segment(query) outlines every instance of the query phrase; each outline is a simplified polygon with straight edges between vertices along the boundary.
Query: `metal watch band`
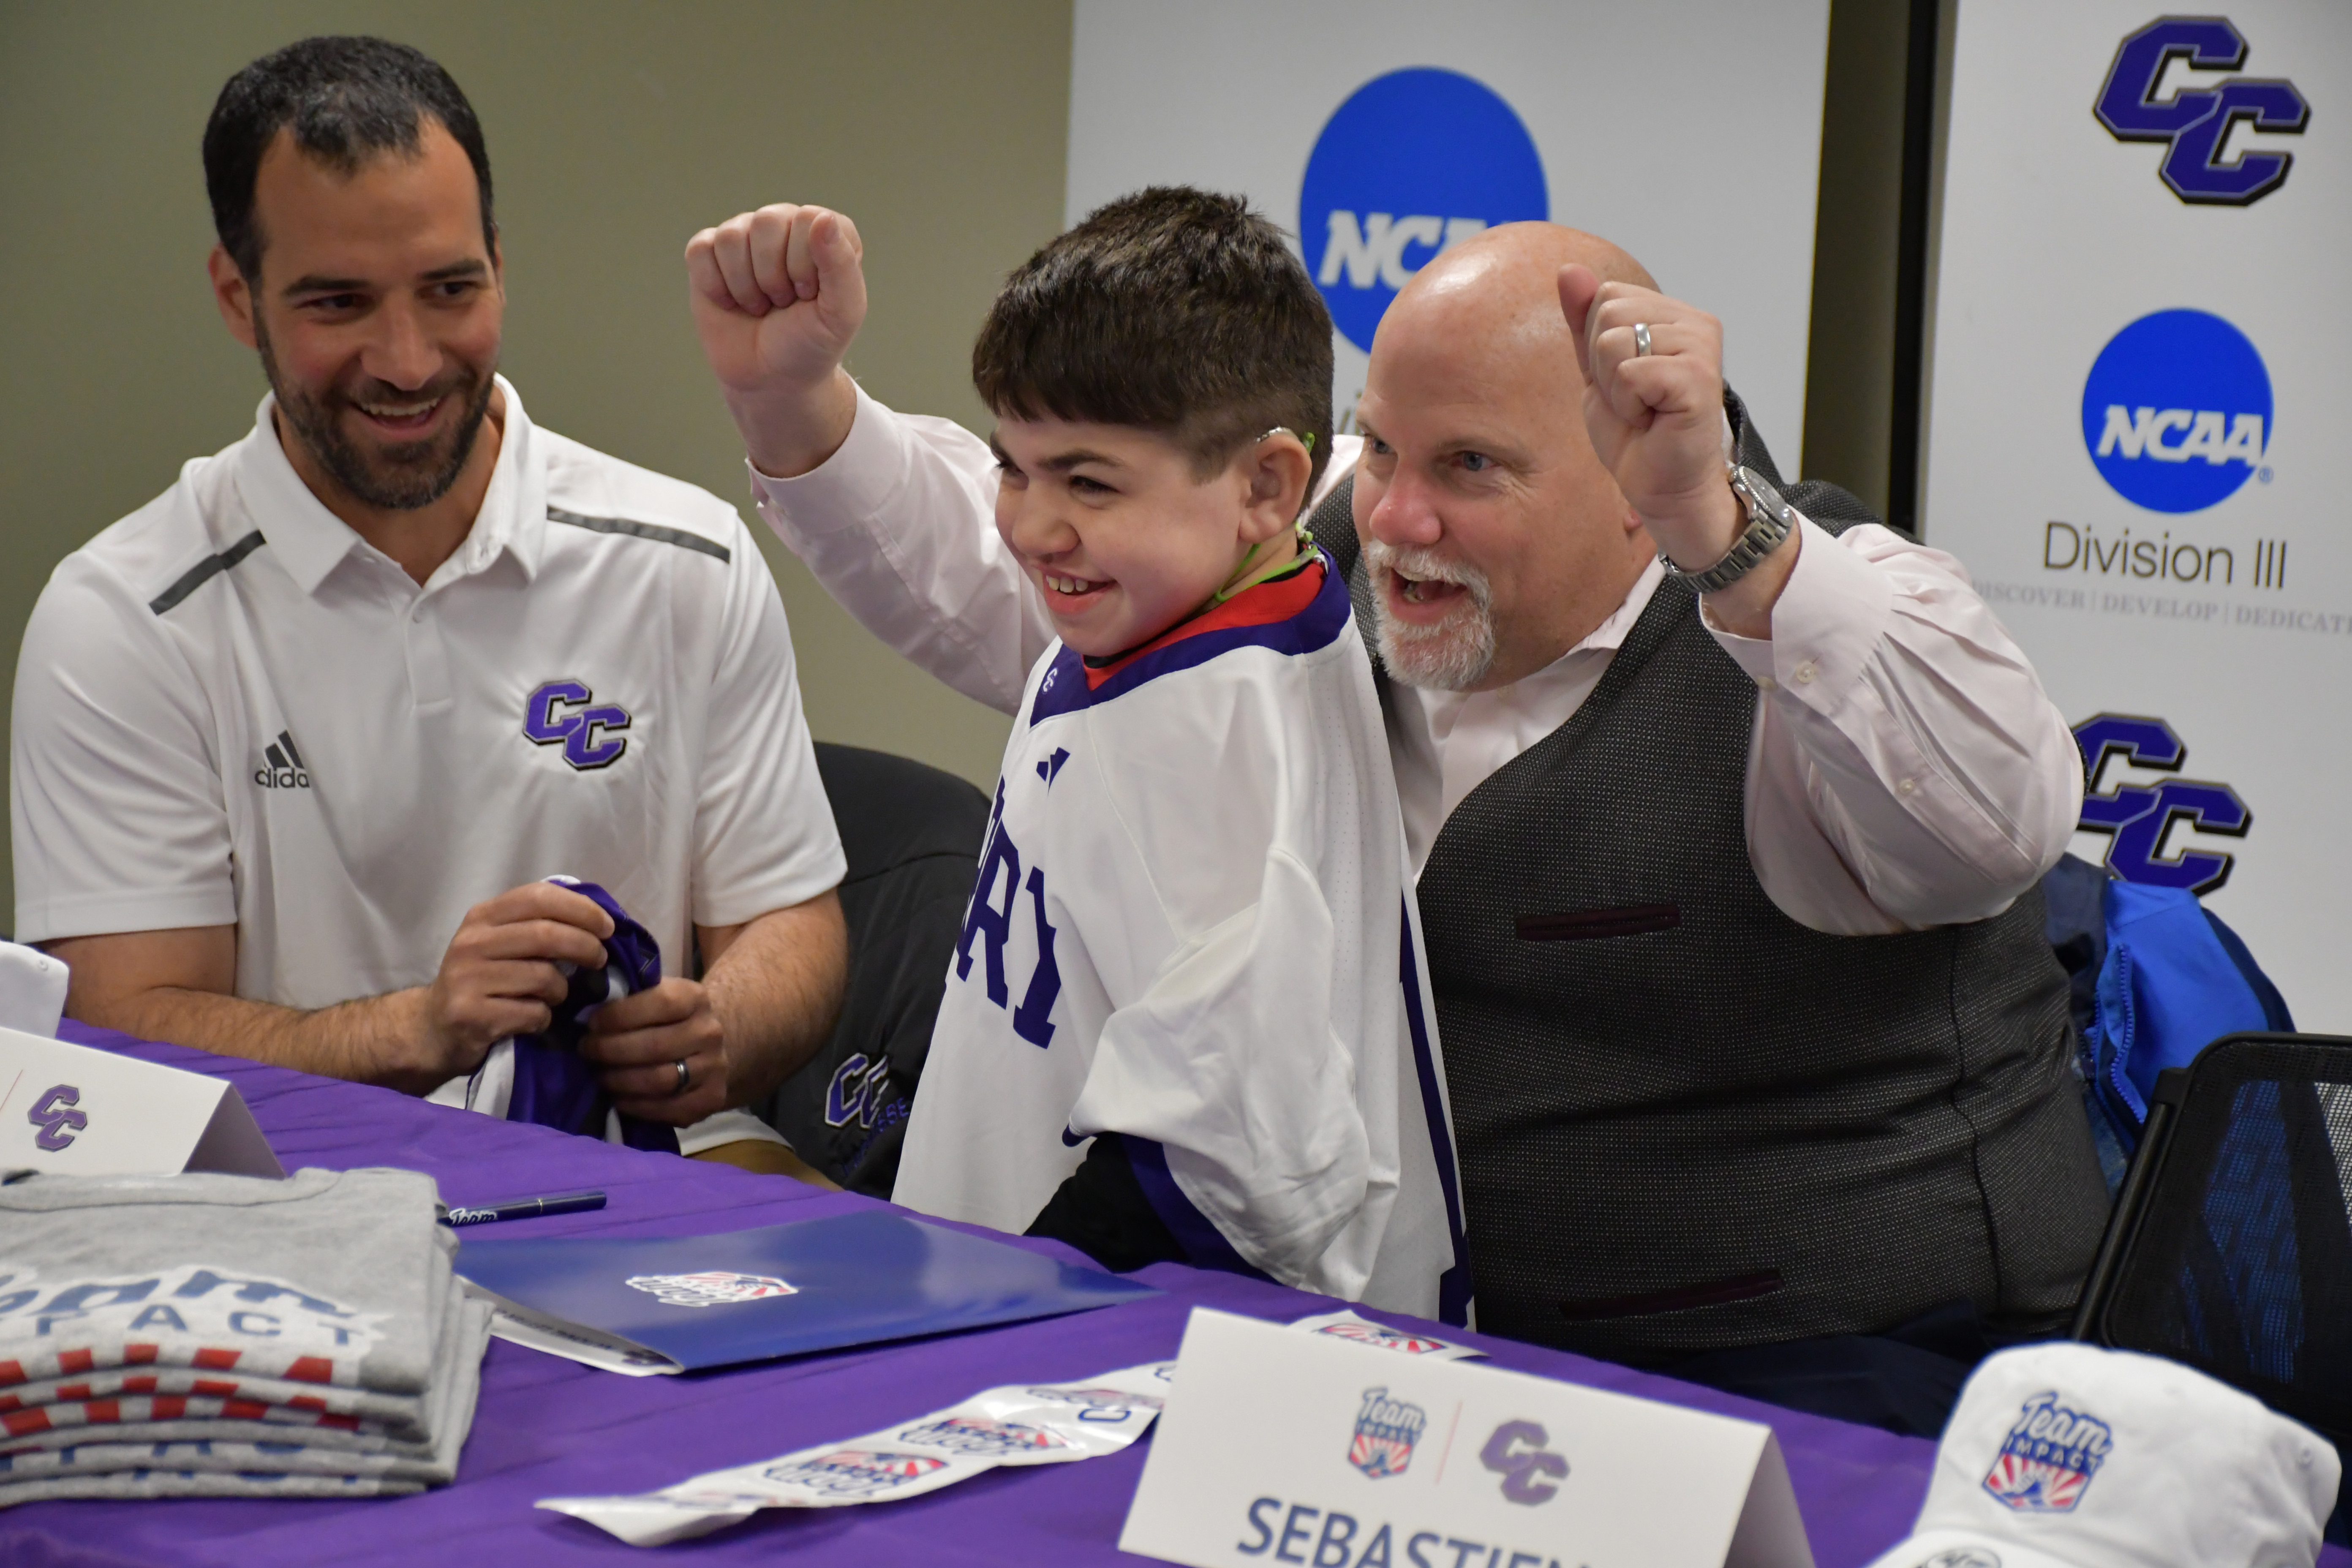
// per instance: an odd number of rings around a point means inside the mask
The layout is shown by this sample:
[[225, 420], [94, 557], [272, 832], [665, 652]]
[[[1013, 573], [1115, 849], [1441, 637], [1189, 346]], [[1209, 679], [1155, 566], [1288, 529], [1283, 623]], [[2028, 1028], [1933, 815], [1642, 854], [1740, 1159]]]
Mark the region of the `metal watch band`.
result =
[[1733, 464], [1727, 474], [1731, 489], [1747, 510], [1748, 524], [1724, 556], [1708, 568], [1696, 572], [1681, 568], [1661, 550], [1658, 559], [1668, 574], [1685, 581], [1701, 593], [1715, 592], [1739, 580], [1787, 540], [1798, 520], [1798, 515], [1767, 478], [1750, 468]]

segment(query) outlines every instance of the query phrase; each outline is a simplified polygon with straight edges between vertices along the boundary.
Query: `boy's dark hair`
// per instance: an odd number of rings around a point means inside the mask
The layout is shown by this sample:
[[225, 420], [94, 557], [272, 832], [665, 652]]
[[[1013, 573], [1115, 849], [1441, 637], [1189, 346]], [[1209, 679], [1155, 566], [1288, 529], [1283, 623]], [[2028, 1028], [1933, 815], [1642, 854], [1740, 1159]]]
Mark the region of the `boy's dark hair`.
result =
[[998, 415], [1131, 426], [1166, 435], [1192, 455], [1196, 474], [1205, 479], [1267, 429], [1286, 426], [1309, 443], [1309, 493], [1330, 457], [1332, 326], [1319, 292], [1277, 228], [1238, 198], [1175, 185], [1150, 188], [1099, 207], [1013, 272], [992, 305], [973, 349], [973, 380], [982, 399]]
[[201, 143], [206, 184], [218, 239], [249, 283], [258, 279], [263, 240], [252, 210], [258, 166], [279, 129], [289, 126], [299, 149], [347, 176], [385, 152], [414, 158], [421, 151], [425, 119], [437, 121], [466, 153], [477, 177], [485, 246], [495, 243], [491, 174], [480, 125], [462, 90], [444, 68], [414, 47], [371, 37], [322, 36], [302, 40], [248, 64], [227, 81], [215, 102]]

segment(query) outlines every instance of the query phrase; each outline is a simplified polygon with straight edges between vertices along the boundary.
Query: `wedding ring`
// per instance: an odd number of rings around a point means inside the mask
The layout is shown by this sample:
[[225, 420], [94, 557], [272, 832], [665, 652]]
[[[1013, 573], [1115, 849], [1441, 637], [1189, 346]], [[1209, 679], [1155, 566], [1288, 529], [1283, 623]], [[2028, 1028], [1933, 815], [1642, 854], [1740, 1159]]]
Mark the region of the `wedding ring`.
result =
[[677, 1072], [677, 1081], [673, 1090], [673, 1097], [684, 1093], [688, 1087], [690, 1079], [690, 1070], [686, 1060], [678, 1059], [673, 1062]]
[[1653, 353], [1651, 328], [1645, 323], [1636, 323], [1633, 328], [1635, 349], [1635, 357], [1647, 357]]

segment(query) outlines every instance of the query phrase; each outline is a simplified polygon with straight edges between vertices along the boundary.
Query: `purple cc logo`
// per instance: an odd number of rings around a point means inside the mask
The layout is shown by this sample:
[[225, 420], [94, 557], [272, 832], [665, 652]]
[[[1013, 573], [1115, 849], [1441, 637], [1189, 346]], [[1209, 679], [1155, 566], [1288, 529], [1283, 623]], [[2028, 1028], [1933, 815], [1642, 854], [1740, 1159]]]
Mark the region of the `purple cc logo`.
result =
[[1561, 1455], [1545, 1450], [1549, 1434], [1541, 1425], [1525, 1420], [1509, 1420], [1498, 1426], [1485, 1444], [1479, 1458], [1486, 1468], [1505, 1477], [1500, 1490], [1510, 1502], [1532, 1506], [1547, 1501], [1559, 1492], [1558, 1481], [1569, 1475], [1569, 1464]]
[[38, 1148], [52, 1152], [63, 1151], [71, 1144], [77, 1132], [87, 1128], [89, 1120], [83, 1110], [69, 1108], [79, 1104], [79, 1088], [62, 1084], [51, 1088], [37, 1099], [28, 1114], [28, 1122], [41, 1130], [35, 1141]]
[[626, 710], [614, 705], [593, 706], [594, 693], [583, 682], [566, 679], [542, 683], [527, 699], [523, 725], [523, 735], [538, 745], [561, 745], [565, 762], [575, 770], [586, 771], [608, 767], [625, 752], [626, 738], [604, 732], [627, 730], [632, 721]]

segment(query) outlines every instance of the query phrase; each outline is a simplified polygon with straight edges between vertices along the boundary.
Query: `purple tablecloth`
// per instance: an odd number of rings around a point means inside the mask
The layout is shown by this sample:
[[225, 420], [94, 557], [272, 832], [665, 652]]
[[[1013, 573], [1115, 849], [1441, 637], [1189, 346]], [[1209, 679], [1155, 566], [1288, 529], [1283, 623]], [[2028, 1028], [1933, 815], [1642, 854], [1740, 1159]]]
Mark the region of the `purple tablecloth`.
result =
[[[592, 1526], [531, 1507], [541, 1496], [635, 1492], [908, 1418], [995, 1384], [1072, 1379], [1174, 1354], [1187, 1313], [1196, 1303], [1280, 1321], [1331, 1308], [1328, 1300], [1229, 1275], [1163, 1264], [1142, 1272], [1165, 1296], [1076, 1316], [710, 1373], [633, 1380], [497, 1342], [488, 1347], [478, 1413], [454, 1486], [406, 1498], [365, 1500], [54, 1501], [0, 1511], [0, 1560], [15, 1568], [125, 1568], [129, 1564], [402, 1564], [457, 1560], [508, 1568], [640, 1557]], [[601, 1186], [610, 1196], [604, 1211], [508, 1224], [501, 1235], [691, 1236], [873, 1207], [871, 1200], [668, 1155], [646, 1153], [434, 1106], [393, 1092], [68, 1026], [67, 1037], [233, 1080], [288, 1168], [395, 1165], [432, 1173], [450, 1204]], [[1114, 1546], [1145, 1457], [1140, 1446], [1083, 1464], [994, 1472], [918, 1500], [820, 1511], [767, 1510], [741, 1526], [662, 1551], [699, 1563], [799, 1560], [924, 1564], [1137, 1563]], [[1902, 1538], [1924, 1495], [1932, 1444], [1770, 1407], [1609, 1364], [1499, 1339], [1471, 1338], [1505, 1367], [1767, 1423], [1780, 1435], [1820, 1568], [1854, 1568]]]

